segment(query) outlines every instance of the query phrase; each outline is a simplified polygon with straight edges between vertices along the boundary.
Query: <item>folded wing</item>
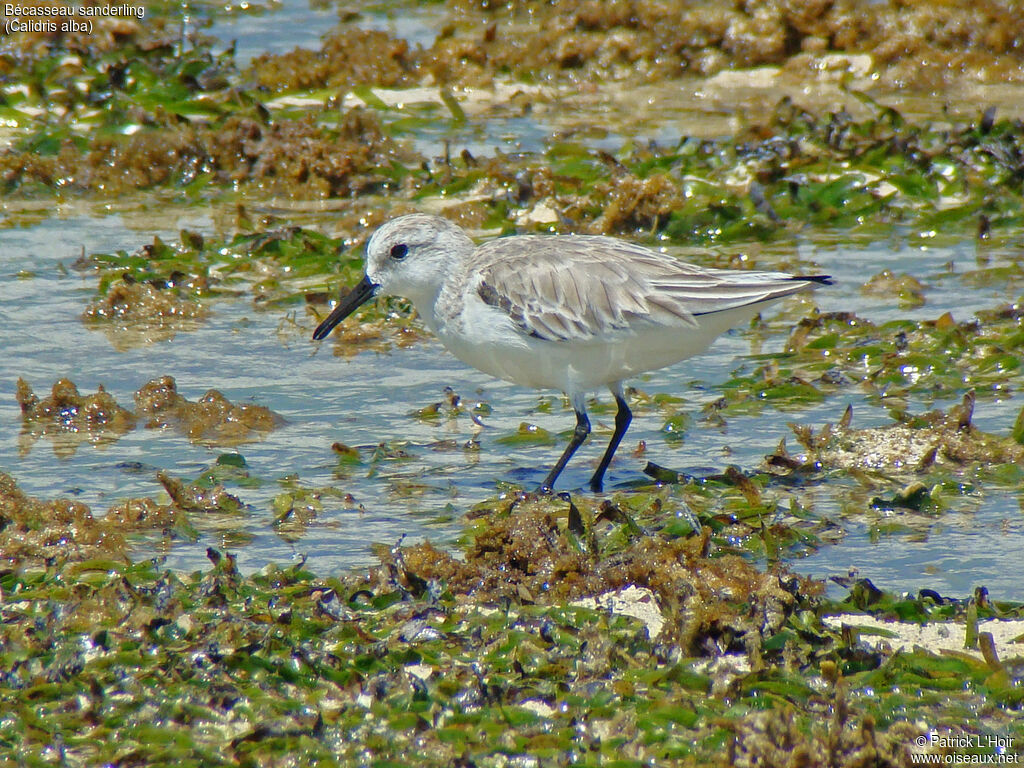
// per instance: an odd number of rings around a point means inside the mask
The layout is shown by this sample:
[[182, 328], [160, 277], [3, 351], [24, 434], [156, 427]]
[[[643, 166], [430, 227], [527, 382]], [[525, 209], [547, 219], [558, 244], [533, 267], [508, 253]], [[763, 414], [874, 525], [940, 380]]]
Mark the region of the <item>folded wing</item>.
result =
[[550, 341], [583, 340], [608, 335], [640, 322], [684, 328], [698, 328], [697, 316], [770, 301], [830, 281], [824, 276], [801, 277], [775, 272], [749, 272], [701, 268], [634, 244], [600, 236], [521, 236], [490, 241], [479, 247], [470, 268], [482, 277], [476, 288], [479, 299], [506, 312], [523, 334]]

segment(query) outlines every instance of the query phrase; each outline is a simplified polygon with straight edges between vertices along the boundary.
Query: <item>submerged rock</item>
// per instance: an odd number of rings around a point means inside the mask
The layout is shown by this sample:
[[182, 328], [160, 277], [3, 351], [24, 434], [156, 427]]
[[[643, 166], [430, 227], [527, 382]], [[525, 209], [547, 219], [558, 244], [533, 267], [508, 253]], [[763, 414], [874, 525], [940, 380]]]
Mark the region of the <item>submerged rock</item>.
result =
[[18, 378], [16, 398], [22, 410], [23, 428], [21, 447], [22, 453], [27, 453], [40, 437], [46, 436], [54, 440], [54, 451], [59, 456], [73, 455], [80, 443], [87, 442], [97, 445], [111, 443], [135, 427], [136, 416], [120, 406], [101, 384], [93, 395], [82, 395], [71, 379], [59, 378], [52, 387], [50, 396], [40, 399], [24, 379]]
[[123, 279], [111, 287], [107, 294], [89, 305], [83, 315], [86, 320], [96, 320], [149, 321], [172, 318], [201, 318], [206, 316], [207, 310], [198, 303], [180, 298], [166, 289], [162, 290], [150, 283], [140, 283]]
[[[826, 468], [922, 471], [934, 465], [961, 467], [972, 463], [997, 464], [1024, 463], [1024, 446], [1009, 437], [1003, 437], [981, 431], [972, 424], [975, 395], [971, 392], [964, 396], [961, 405], [946, 412], [934, 411], [915, 417], [904, 415], [901, 423], [857, 430], [851, 427], [852, 409], [848, 407], [843, 417], [836, 425], [826, 424], [816, 435], [810, 427], [794, 426], [798, 439], [809, 452], [808, 461]], [[769, 462], [783, 467], [789, 457], [779, 455], [769, 458]]]
[[133, 530], [172, 528], [180, 522], [181, 510], [171, 504], [160, 504], [150, 497], [125, 499], [110, 507], [104, 520], [118, 526]]
[[242, 502], [235, 496], [227, 492], [222, 485], [218, 484], [210, 488], [206, 488], [194, 483], [190, 484], [177, 479], [162, 471], [155, 475], [171, 498], [173, 507], [186, 512], [211, 512], [234, 513], [240, 511], [243, 506]]
[[615, 554], [601, 555], [598, 530], [614, 525], [613, 520], [629, 516], [609, 502], [581, 511], [576, 505], [587, 506], [598, 502], [574, 497], [565, 522], [566, 502], [562, 499], [525, 494], [498, 508], [481, 510], [472, 543], [461, 561], [427, 543], [377, 552], [383, 563], [376, 576], [415, 593], [437, 582], [475, 604], [507, 600], [544, 604], [605, 594], [633, 585], [648, 589], [655, 595], [664, 624], [663, 633], [692, 655], [715, 656], [728, 652], [751, 652], [781, 627], [797, 603], [800, 590], [815, 592], [819, 587], [779, 570], [761, 571], [741, 556], [711, 552], [710, 531], [695, 537], [667, 538], [635, 528], [629, 542]]
[[105, 329], [113, 347], [121, 350], [172, 339], [178, 332], [193, 330], [210, 314], [201, 303], [180, 296], [171, 286], [158, 287], [150, 282], [136, 282], [125, 277], [112, 285], [105, 295], [88, 305], [82, 317], [88, 327]]
[[218, 390], [210, 390], [195, 403], [178, 394], [174, 377], [165, 376], [150, 381], [136, 392], [135, 401], [139, 415], [148, 419], [144, 425], [148, 428], [162, 428], [173, 426], [179, 429], [194, 442], [225, 444], [231, 445], [257, 439], [260, 434], [271, 431], [282, 422], [281, 418], [264, 406], [252, 404], [234, 405]]
[[[137, 547], [144, 541], [152, 542], [154, 533], [165, 538], [192, 537], [197, 535], [189, 520], [204, 521], [209, 513], [237, 513], [244, 508], [242, 502], [218, 484], [208, 488], [176, 479], [160, 471], [156, 477], [170, 497], [166, 503], [147, 497], [123, 499], [110, 507], [104, 516], [95, 516], [87, 504], [67, 499], [43, 500], [26, 495], [10, 475], [0, 472], [0, 563], [20, 568], [35, 566], [53, 560], [82, 561], [100, 558], [116, 558], [128, 563], [138, 555]], [[145, 549], [151, 554], [151, 542]]]
[[45, 501], [26, 495], [10, 475], [0, 472], [0, 562], [20, 566], [53, 558], [86, 559], [124, 553], [125, 541], [118, 527], [102, 519], [96, 519], [88, 506], [80, 502], [64, 499]]
[[234, 445], [258, 439], [284, 421], [268, 408], [254, 404], [233, 405], [221, 392], [212, 389], [196, 402], [191, 402], [177, 392], [175, 378], [164, 376], [150, 381], [135, 393], [136, 413], [121, 407], [101, 384], [93, 395], [82, 395], [71, 380], [61, 378], [53, 385], [50, 397], [40, 399], [24, 379], [18, 379], [16, 397], [22, 411], [23, 429], [21, 444], [22, 453], [28, 453], [35, 441], [44, 435], [53, 441], [55, 453], [60, 456], [72, 456], [82, 442], [101, 445], [113, 442], [134, 428], [138, 419], [146, 419], [146, 428], [176, 427], [192, 441], [205, 444]]

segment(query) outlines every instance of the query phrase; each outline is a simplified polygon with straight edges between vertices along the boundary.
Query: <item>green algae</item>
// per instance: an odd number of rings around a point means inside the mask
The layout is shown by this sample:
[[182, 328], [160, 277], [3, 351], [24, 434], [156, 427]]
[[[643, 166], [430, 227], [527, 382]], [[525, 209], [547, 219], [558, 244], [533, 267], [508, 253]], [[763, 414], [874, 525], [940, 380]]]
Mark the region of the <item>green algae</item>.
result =
[[[824, 627], [819, 617], [838, 606], [802, 593], [784, 625], [753, 654], [755, 669], [708, 666], [707, 660], [655, 642], [637, 620], [605, 611], [518, 599], [500, 605], [465, 601], [457, 591], [413, 571], [409, 553], [393, 550], [387, 562], [361, 577], [321, 578], [299, 565], [242, 576], [230, 556], [211, 551], [212, 569], [188, 575], [162, 571], [156, 564], [120, 565], [94, 560], [37, 572], [14, 570], [0, 576], [4, 668], [0, 741], [7, 755], [34, 765], [49, 765], [58, 751], [65, 765], [115, 761], [278, 764], [284, 760], [340, 766], [372, 755], [376, 765], [402, 760], [414, 749], [422, 765], [448, 765], [455, 759], [496, 766], [509, 756], [530, 759], [576, 753], [591, 763], [715, 760], [724, 748], [749, 759], [774, 755], [784, 748], [813, 756], [830, 753], [835, 765], [852, 765], [869, 748], [877, 765], [903, 765], [920, 720], [946, 727], [977, 707], [1017, 709], [1022, 703], [1015, 687], [980, 661], [917, 650], [894, 653], [867, 650], [858, 639]], [[965, 603], [927, 598], [903, 599], [875, 590], [871, 614], [913, 616], [926, 621], [964, 615]], [[995, 722], [972, 731], [1021, 739], [1020, 725], [989, 711]], [[976, 605], [982, 616], [1022, 614], [1019, 606]], [[777, 743], [780, 727], [790, 735]]]
[[318, 520], [325, 511], [325, 499], [334, 504], [335, 499], [348, 506], [356, 506], [354, 499], [348, 494], [333, 486], [314, 488], [306, 487], [299, 483], [297, 476], [291, 475], [277, 480], [282, 489], [273, 499], [271, 505], [274, 516], [273, 527], [278, 536], [289, 542], [298, 542], [307, 534], [310, 528], [318, 524]]
[[902, 403], [922, 399], [927, 402], [961, 395], [968, 388], [979, 398], [1010, 396], [1019, 377], [1022, 312], [1016, 304], [1003, 304], [977, 313], [975, 318], [957, 320], [947, 312], [933, 320], [895, 320], [877, 324], [849, 312], [816, 314], [800, 320], [790, 335], [785, 353], [766, 356], [766, 362], [750, 370], [750, 363], [721, 385], [723, 395], [715, 410], [720, 415], [757, 413], [765, 401], [797, 405], [819, 401], [828, 396], [856, 391], [870, 403], [895, 408]]
[[[848, 98], [865, 104], [869, 116], [855, 118], [847, 113], [813, 114], [786, 99], [727, 138], [682, 138], [672, 147], [625, 140], [619, 152], [589, 151], [567, 142], [553, 142], [546, 152], [475, 158], [465, 151], [435, 159], [411, 149], [402, 138], [416, 136], [425, 128], [417, 116], [370, 97], [372, 83], [346, 74], [334, 84], [364, 94], [367, 106], [350, 109], [324, 97], [266, 106], [263, 92], [234, 69], [231, 49], [215, 54], [209, 40], [183, 51], [176, 41], [161, 38], [159, 44], [127, 43], [106, 51], [75, 50], [79, 71], [60, 74], [73, 109], [62, 114], [20, 119], [25, 135], [0, 157], [0, 180], [8, 193], [110, 195], [132, 190], [182, 188], [186, 199], [285, 194], [295, 199], [346, 198], [376, 194], [402, 202], [457, 197], [471, 191], [474, 201], [460, 214], [488, 228], [508, 229], [537, 215], [537, 223], [571, 222], [574, 229], [610, 233], [659, 233], [677, 242], [708, 243], [789, 236], [802, 225], [860, 227], [879, 221], [906, 223], [922, 239], [972, 230], [988, 237], [1020, 222], [1021, 187], [1014, 160], [1020, 153], [1020, 120], [999, 119], [990, 109], [970, 123], [910, 123], [892, 108], [879, 106], [867, 95], [850, 90]], [[424, 119], [458, 125], [474, 119], [443, 86], [434, 101], [444, 116]], [[8, 74], [7, 103], [35, 105], [32, 101]], [[381, 32], [347, 32], [385, 47], [397, 45]], [[387, 85], [408, 84], [415, 79], [409, 64]], [[28, 56], [21, 66], [46, 69], [50, 54], [40, 60]], [[362, 65], [355, 53], [340, 50], [347, 65]]]
[[167, 243], [159, 238], [135, 251], [90, 254], [74, 264], [78, 270], [98, 274], [100, 294], [106, 295], [125, 279], [162, 289], [174, 288], [188, 298], [229, 298], [248, 292], [257, 307], [277, 307], [302, 302], [306, 295], [326, 292], [333, 275], [341, 274], [347, 280], [361, 272], [361, 257], [355, 254], [342, 255], [347, 249], [344, 242], [315, 231], [296, 227], [284, 227], [250, 233], [242, 233], [226, 238], [205, 238], [197, 233], [182, 231], [178, 243]]
[[[1020, 489], [1020, 465], [1005, 438], [968, 432], [967, 470], [924, 461], [923, 481], [873, 475], [855, 492], [843, 484], [866, 478], [852, 466], [886, 435], [905, 448], [915, 435], [925, 438], [914, 468], [963, 429], [907, 413], [904, 403], [955, 398], [972, 387], [981, 401], [1013, 395], [1020, 373], [1020, 307], [1004, 303], [976, 316], [871, 324], [853, 316], [812, 315], [799, 323], [784, 354], [755, 357], [730, 379], [702, 418], [716, 424], [768, 408], [793, 411], [867, 392], [868, 402], [893, 407], [893, 425], [879, 430], [836, 429], [805, 458], [776, 452], [773, 469], [692, 478], [651, 466], [663, 489], [641, 484], [601, 502], [529, 499], [518, 492], [475, 508], [465, 547], [481, 570], [461, 572], [437, 550], [386, 548], [376, 572], [320, 579], [299, 567], [242, 576], [225, 556], [206, 575], [161, 573], [157, 564], [126, 565], [113, 534], [101, 542], [90, 516], [70, 501], [35, 507], [28, 530], [55, 529], [45, 552], [15, 557], [0, 576], [3, 615], [0, 746], [25, 764], [110, 762], [404, 764], [413, 750], [427, 766], [571, 758], [581, 764], [821, 762], [901, 764], [918, 722], [1020, 737], [1019, 665], [950, 657], [921, 650], [890, 654], [822, 626], [821, 614], [842, 608], [913, 620], [970, 619], [964, 602], [892, 595], [858, 582], [838, 606], [799, 589], [774, 594], [781, 603], [741, 599], [759, 580], [748, 566], [785, 563], [844, 535], [840, 521], [815, 509], [813, 485], [821, 483], [859, 514], [941, 516], [970, 501], [973, 483], [987, 492]], [[672, 147], [626, 143], [614, 155], [552, 141], [545, 152], [477, 159], [465, 152], [428, 160], [400, 143], [428, 128], [478, 119], [441, 89], [437, 105], [397, 109], [348, 71], [295, 69], [323, 81], [289, 83], [278, 59], [261, 62], [269, 84], [320, 99], [319, 106], [270, 105], [241, 86], [230, 53], [215, 54], [201, 42], [189, 53], [127, 47], [78, 75], [47, 75], [23, 100], [11, 91], [22, 141], [2, 157], [4, 191], [24, 195], [97, 195], [184, 185], [184, 200], [270, 195], [341, 198], [343, 240], [289, 227], [209, 239], [185, 231], [177, 244], [155, 241], [138, 252], [92, 255], [79, 265], [99, 274], [99, 307], [132, 284], [216, 311], [218, 301], [243, 297], [273, 312], [306, 306], [312, 328], [333, 289], [359, 278], [358, 243], [379, 218], [361, 210], [451, 202], [446, 212], [474, 230], [558, 229], [620, 233], [698, 245], [795, 240], [810, 228], [841, 227], [849, 234], [904, 232], [913, 241], [978, 238], [978, 270], [931, 278], [923, 288], [905, 280], [876, 282], [875, 288], [904, 291], [904, 306], [920, 304], [937, 281], [1021, 288], [1020, 264], [988, 266], [984, 245], [1017, 232], [1020, 222], [1020, 123], [987, 111], [969, 124], [913, 123], [897, 111], [875, 106], [869, 118], [806, 112], [787, 100], [725, 139], [685, 138]], [[161, 478], [172, 504], [135, 499], [114, 506], [107, 516], [174, 539], [196, 540], [201, 529], [225, 532], [251, 511], [232, 490], [260, 482], [235, 458], [218, 460], [194, 481]], [[567, 598], [608, 584], [594, 578], [624, 564], [656, 587], [682, 642], [655, 642], [636, 619], [566, 605]], [[617, 54], [587, 60], [579, 52], [607, 44], [600, 13], [574, 9], [575, 27], [551, 73], [526, 59], [504, 63], [518, 77], [568, 79], [625, 72]], [[382, 301], [337, 333], [331, 352], [342, 356], [421, 338], [406, 306]], [[287, 477], [270, 505], [275, 532], [288, 541], [302, 538], [341, 492]], [[338, 476], [408, 461], [414, 448], [398, 437], [368, 450], [336, 445]], [[679, 402], [634, 394], [639, 410], [659, 414], [667, 442], [680, 441], [698, 425]], [[479, 40], [446, 33], [439, 45], [472, 55], [527, 7], [467, 10], [470, 29], [482, 12], [497, 25]], [[460, 83], [493, 76], [471, 55], [435, 62], [433, 71]], [[412, 415], [429, 422], [487, 415], [447, 396]], [[20, 108], [40, 103], [45, 93], [68, 101], [68, 115], [42, 124]], [[755, 669], [732, 676], [704, 663], [727, 648], [740, 649]], [[350, 86], [369, 106], [350, 112], [309, 88]], [[728, 55], [752, 64], [774, 54], [745, 35]], [[558, 443], [562, 439], [527, 429], [497, 437], [499, 444]], [[725, 563], [741, 576], [713, 594], [690, 583], [721, 578]], [[695, 549], [704, 572], [677, 580], [679, 561]], [[973, 616], [1016, 616], [1020, 606], [981, 604]], [[401, 51], [400, 42], [380, 35], [338, 35], [340, 42], [364, 39]], [[686, 62], [714, 72], [713, 42]], [[743, 10], [723, 12], [742, 32]], [[96, 554], [105, 558], [76, 565], [62, 561]], [[396, 493], [417, 494], [415, 479]]]
[[1015, 442], [1024, 446], [1024, 408], [1023, 406], [1020, 412], [1019, 412], [1012, 429], [1011, 435]]
[[481, 418], [492, 413], [492, 409], [488, 402], [482, 400], [466, 402], [461, 396], [450, 387], [445, 387], [443, 391], [444, 400], [436, 402], [415, 410], [411, 416], [419, 420], [427, 422], [435, 422], [443, 420], [447, 423], [454, 425], [460, 417], [468, 416], [471, 421], [478, 426], [482, 425]]
[[510, 447], [532, 445], [553, 445], [559, 440], [547, 430], [534, 424], [522, 422], [514, 432], [494, 438], [496, 443]]

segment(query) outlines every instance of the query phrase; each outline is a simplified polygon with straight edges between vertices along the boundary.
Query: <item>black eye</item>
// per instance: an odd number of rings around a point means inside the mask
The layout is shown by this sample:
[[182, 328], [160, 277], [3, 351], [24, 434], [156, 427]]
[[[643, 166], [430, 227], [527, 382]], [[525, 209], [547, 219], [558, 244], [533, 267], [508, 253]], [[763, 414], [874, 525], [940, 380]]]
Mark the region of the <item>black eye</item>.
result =
[[406, 257], [408, 250], [408, 246], [405, 244], [398, 244], [391, 247], [390, 254], [391, 258], [398, 260], [404, 259]]

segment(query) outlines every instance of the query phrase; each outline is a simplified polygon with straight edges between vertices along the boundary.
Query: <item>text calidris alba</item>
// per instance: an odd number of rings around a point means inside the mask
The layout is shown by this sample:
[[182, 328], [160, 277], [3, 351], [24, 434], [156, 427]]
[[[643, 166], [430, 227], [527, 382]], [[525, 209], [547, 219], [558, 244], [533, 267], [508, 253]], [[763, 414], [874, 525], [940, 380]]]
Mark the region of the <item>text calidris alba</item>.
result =
[[704, 351], [719, 334], [752, 317], [766, 305], [785, 296], [832, 282], [828, 276], [797, 276], [784, 273], [706, 269], [638, 245], [605, 236], [510, 236], [476, 245], [457, 225], [442, 217], [414, 213], [391, 220], [374, 232], [367, 245], [365, 277], [339, 303], [314, 332], [313, 339], [322, 341], [338, 323], [379, 292], [408, 298], [426, 324], [458, 359], [493, 376], [528, 387], [561, 389], [570, 399], [578, 419], [572, 439], [540, 487], [548, 491], [591, 430], [584, 397], [592, 389], [607, 385], [617, 403], [614, 433], [589, 485], [600, 492], [606, 470], [633, 417], [624, 397], [622, 380], [640, 373], [665, 367]]

